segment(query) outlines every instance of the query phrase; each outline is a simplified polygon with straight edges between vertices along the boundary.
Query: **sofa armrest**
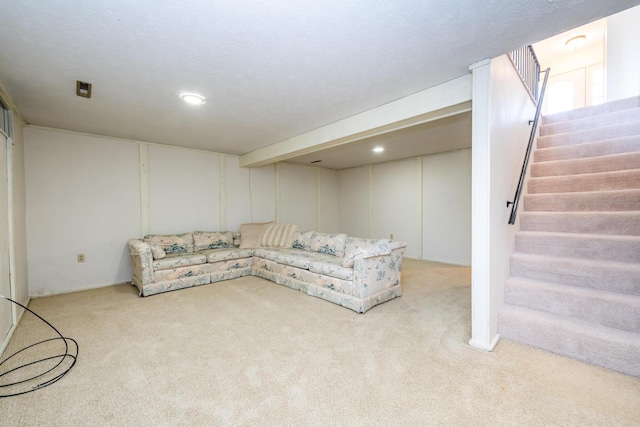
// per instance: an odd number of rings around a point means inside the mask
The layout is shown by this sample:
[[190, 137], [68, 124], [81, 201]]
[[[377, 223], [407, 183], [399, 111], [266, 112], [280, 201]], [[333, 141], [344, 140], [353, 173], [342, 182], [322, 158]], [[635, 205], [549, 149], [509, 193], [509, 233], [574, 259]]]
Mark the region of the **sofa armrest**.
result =
[[132, 266], [133, 274], [132, 283], [138, 287], [141, 292], [144, 286], [155, 283], [153, 265], [153, 260], [151, 252], [151, 248], [149, 244], [138, 239], [132, 239], [127, 242], [132, 260]]
[[362, 298], [369, 297], [396, 286], [400, 286], [401, 272], [401, 265], [406, 246], [406, 244], [399, 242], [395, 242], [392, 249], [391, 246], [388, 251], [384, 250], [380, 250], [376, 254], [370, 253], [364, 256], [355, 259], [354, 266], [354, 296]]
[[382, 243], [376, 246], [371, 247], [359, 249], [357, 253], [354, 254], [354, 260], [357, 259], [367, 258], [386, 255], [390, 255], [392, 251], [396, 249], [404, 248], [408, 245], [406, 243], [397, 241], [390, 241], [387, 243]]
[[345, 251], [345, 255], [342, 261], [342, 267], [353, 267], [355, 260], [379, 256], [390, 255], [392, 251], [406, 247], [408, 243], [383, 239], [376, 240], [372, 239], [352, 239], [348, 247]]

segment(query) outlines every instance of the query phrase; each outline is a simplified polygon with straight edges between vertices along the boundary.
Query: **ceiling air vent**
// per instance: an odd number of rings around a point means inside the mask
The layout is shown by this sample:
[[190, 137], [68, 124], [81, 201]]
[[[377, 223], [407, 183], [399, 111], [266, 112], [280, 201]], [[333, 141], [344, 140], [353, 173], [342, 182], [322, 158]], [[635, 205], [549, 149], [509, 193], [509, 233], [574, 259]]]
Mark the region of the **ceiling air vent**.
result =
[[76, 88], [76, 92], [77, 96], [86, 98], [90, 98], [91, 96], [91, 90], [92, 86], [90, 83], [79, 81], [77, 81]]

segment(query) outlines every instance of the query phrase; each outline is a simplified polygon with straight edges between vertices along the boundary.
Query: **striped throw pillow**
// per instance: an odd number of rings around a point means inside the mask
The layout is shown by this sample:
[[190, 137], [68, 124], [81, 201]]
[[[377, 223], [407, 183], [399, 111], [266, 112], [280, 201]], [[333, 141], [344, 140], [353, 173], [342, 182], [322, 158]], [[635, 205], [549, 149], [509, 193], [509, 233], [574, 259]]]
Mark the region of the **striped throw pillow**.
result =
[[259, 247], [272, 247], [291, 248], [293, 243], [294, 238], [298, 230], [297, 226], [293, 224], [285, 224], [281, 225], [272, 223], [265, 226], [263, 229], [259, 239]]

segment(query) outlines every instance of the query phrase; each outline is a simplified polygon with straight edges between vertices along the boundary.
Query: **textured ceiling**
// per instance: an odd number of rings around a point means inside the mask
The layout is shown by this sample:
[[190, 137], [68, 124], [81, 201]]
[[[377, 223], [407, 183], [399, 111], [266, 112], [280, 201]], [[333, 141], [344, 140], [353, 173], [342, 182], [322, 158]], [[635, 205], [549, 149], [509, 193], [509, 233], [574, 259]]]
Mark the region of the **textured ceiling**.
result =
[[[292, 0], [278, 1], [256, 0], [104, 0], [28, 1], [0, 0], [0, 85], [9, 93], [27, 123], [90, 133], [237, 154], [243, 154], [370, 109], [466, 74], [469, 64], [500, 54], [638, 4], [640, 0], [510, 0], [464, 1], [440, 0]], [[177, 96], [185, 90], [203, 94], [208, 102], [198, 108], [183, 104]], [[76, 79], [93, 83], [93, 98], [85, 99], [75, 96]]]

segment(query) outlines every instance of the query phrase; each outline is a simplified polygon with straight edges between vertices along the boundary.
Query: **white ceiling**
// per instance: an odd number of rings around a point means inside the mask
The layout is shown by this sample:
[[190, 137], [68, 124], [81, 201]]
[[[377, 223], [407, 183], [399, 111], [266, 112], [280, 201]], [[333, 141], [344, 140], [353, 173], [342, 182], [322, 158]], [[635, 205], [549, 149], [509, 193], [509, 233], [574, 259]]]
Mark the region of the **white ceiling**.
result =
[[[470, 148], [472, 140], [471, 112], [463, 113], [409, 127], [399, 130], [328, 149], [289, 159], [286, 162], [324, 167], [334, 169], [342, 169], [421, 156]], [[385, 150], [381, 153], [373, 152], [374, 147], [381, 147]]]
[[[26, 123], [116, 137], [236, 154], [243, 154], [376, 107], [466, 74], [470, 63], [501, 54], [636, 5], [640, 0], [501, 0], [479, 1], [425, 0], [233, 0], [158, 0], [26, 1], [0, 0], [0, 85], [10, 94]], [[184, 91], [195, 91], [207, 97], [207, 103], [197, 108], [184, 104], [177, 96]], [[93, 83], [93, 98], [86, 99], [75, 96], [76, 79]], [[399, 147], [411, 138], [411, 130], [392, 138]]]

